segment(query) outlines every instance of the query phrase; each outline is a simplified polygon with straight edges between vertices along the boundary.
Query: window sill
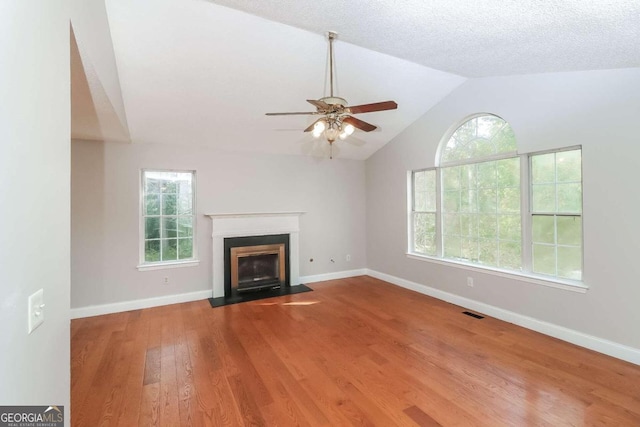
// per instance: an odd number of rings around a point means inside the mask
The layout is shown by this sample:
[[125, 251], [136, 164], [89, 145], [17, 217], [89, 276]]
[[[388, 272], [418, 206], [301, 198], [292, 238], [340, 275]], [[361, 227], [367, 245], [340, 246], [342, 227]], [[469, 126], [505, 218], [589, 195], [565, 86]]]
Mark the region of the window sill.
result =
[[541, 285], [554, 288], [580, 293], [586, 293], [589, 288], [584, 283], [571, 280], [552, 278], [530, 274], [502, 270], [495, 268], [485, 267], [463, 262], [410, 253], [407, 253], [406, 256], [411, 259], [429, 262], [458, 268], [517, 280]]
[[138, 265], [137, 268], [140, 271], [147, 271], [156, 270], [177, 268], [190, 267], [194, 267], [199, 265], [199, 260], [190, 260], [186, 261], [171, 262], [155, 263], [150, 263]]

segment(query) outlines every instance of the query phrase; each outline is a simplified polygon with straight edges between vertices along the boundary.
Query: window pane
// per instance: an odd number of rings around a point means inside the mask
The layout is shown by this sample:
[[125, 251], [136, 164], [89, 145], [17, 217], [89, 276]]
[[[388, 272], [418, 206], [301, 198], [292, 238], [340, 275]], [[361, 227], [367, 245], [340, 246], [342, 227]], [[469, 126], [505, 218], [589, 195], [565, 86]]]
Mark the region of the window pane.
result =
[[469, 261], [476, 262], [478, 261], [478, 243], [477, 238], [471, 239], [467, 238], [463, 238], [461, 241], [461, 258]]
[[160, 240], [152, 240], [150, 241], [145, 241], [145, 262], [153, 262], [160, 261]]
[[427, 196], [425, 192], [416, 192], [414, 195], [414, 210], [417, 211], [426, 211], [427, 209], [427, 201], [426, 203]]
[[180, 173], [177, 177], [176, 185], [177, 193], [181, 195], [192, 195], [192, 175], [188, 174]]
[[469, 189], [470, 190], [465, 190], [461, 191], [460, 196], [460, 212], [478, 213], [477, 191]]
[[193, 234], [193, 217], [179, 217], [178, 220], [178, 237], [191, 237]]
[[496, 170], [496, 162], [485, 162], [477, 165], [478, 187], [481, 188], [492, 188], [496, 187], [496, 177], [497, 179]]
[[537, 212], [556, 212], [555, 193], [555, 184], [550, 184], [548, 185], [532, 185], [532, 211]]
[[145, 194], [145, 204], [144, 214], [149, 215], [160, 215], [160, 194]]
[[192, 214], [193, 210], [192, 195], [189, 193], [183, 193], [178, 196], [178, 214]]
[[556, 275], [556, 257], [555, 246], [549, 245], [533, 244], [533, 271], [537, 273], [552, 275]]
[[573, 150], [556, 153], [557, 171], [557, 182], [579, 182], [582, 180], [581, 171], [581, 150]]
[[479, 239], [478, 243], [479, 247], [479, 262], [486, 265], [493, 266], [497, 266], [498, 244], [496, 240], [483, 239]]
[[162, 223], [162, 238], [173, 238], [177, 237], [177, 222], [176, 218], [168, 218], [164, 217]]
[[580, 246], [582, 243], [582, 228], [581, 217], [576, 216], [572, 217], [560, 216], [562, 217], [557, 217], [557, 243], [560, 245], [567, 245]]
[[454, 161], [469, 159], [481, 159], [493, 155], [501, 153], [515, 152], [516, 148], [515, 137], [508, 123], [496, 116], [490, 115], [485, 115], [471, 119], [459, 126], [447, 142], [441, 154], [441, 161], [444, 163]]
[[414, 211], [423, 211], [436, 212], [436, 170], [428, 170], [426, 171], [414, 172], [413, 192], [414, 200]]
[[426, 181], [426, 176], [425, 171], [420, 171], [418, 172], [414, 172], [413, 177], [414, 175], [414, 191], [419, 192], [426, 192], [428, 188]]
[[431, 213], [414, 213], [414, 252], [430, 255], [436, 255], [435, 229], [435, 214]]
[[177, 239], [162, 239], [162, 261], [177, 260]]
[[495, 188], [486, 188], [478, 190], [478, 207], [479, 212], [484, 213], [495, 213], [497, 210], [497, 192]]
[[507, 125], [503, 127], [501, 131], [492, 139], [494, 143], [498, 152], [507, 152], [516, 150], [515, 143], [515, 136], [511, 127]]
[[532, 219], [532, 241], [535, 243], [540, 243], [555, 244], [555, 217], [550, 215], [548, 216], [534, 215]]
[[475, 189], [477, 185], [476, 183], [477, 179], [476, 169], [476, 165], [464, 165], [460, 167], [460, 187], [463, 189]]
[[443, 246], [444, 256], [448, 258], [460, 258], [461, 254], [461, 243], [459, 237], [451, 236], [443, 236]]
[[461, 196], [460, 191], [444, 191], [443, 196], [443, 212], [459, 212], [461, 208], [460, 204], [460, 200]]
[[177, 186], [175, 181], [173, 180], [162, 180], [161, 190], [163, 194], [176, 194], [177, 192]]
[[451, 235], [460, 236], [460, 216], [456, 214], [444, 214], [443, 217], [443, 234], [447, 235]]
[[464, 215], [460, 215], [460, 235], [463, 236], [474, 237], [475, 239], [478, 235], [478, 228], [477, 219], [478, 219], [477, 215], [466, 215], [462, 214]]
[[558, 200], [558, 212], [573, 212], [580, 213], [582, 210], [582, 195], [581, 184], [577, 183], [577, 184], [557, 184]]
[[187, 259], [193, 257], [193, 242], [191, 238], [187, 238], [183, 239], [178, 239], [178, 255], [179, 259]]
[[149, 218], [145, 218], [145, 239], [151, 239], [160, 238], [160, 217], [151, 217]]
[[176, 204], [177, 200], [175, 194], [162, 194], [162, 215], [177, 215], [177, 209]]
[[520, 242], [521, 238], [521, 220], [520, 215], [499, 215], [499, 238], [502, 240], [510, 240], [516, 242]]
[[[193, 237], [195, 224], [193, 214], [193, 185], [195, 176], [193, 172], [153, 171], [146, 170], [143, 173], [142, 204], [144, 235], [145, 239], [140, 243], [144, 245], [144, 262], [176, 261], [179, 257], [193, 258]], [[179, 243], [177, 236], [184, 238]], [[178, 216], [179, 213], [186, 216]]]
[[531, 156], [531, 170], [532, 182], [533, 184], [546, 183], [553, 183], [556, 181], [555, 172], [555, 153], [548, 153], [550, 154], [537, 155]]
[[145, 174], [145, 193], [149, 194], [152, 193], [160, 193], [161, 184], [162, 180], [156, 178], [150, 177]]
[[582, 252], [580, 247], [564, 247], [560, 246], [557, 248], [558, 254], [558, 276], [566, 278], [579, 280], [581, 279], [582, 261]]
[[518, 242], [511, 242], [499, 241], [499, 267], [507, 269], [517, 270], [521, 270], [522, 261], [521, 248], [521, 244]]
[[478, 215], [478, 233], [479, 237], [490, 238], [497, 239], [497, 215]]
[[442, 169], [442, 173], [443, 187], [444, 190], [457, 190], [461, 188], [460, 181], [460, 173], [461, 169], [458, 167], [453, 167], [447, 168]]
[[510, 159], [506, 159], [496, 162], [497, 170], [497, 187], [519, 187], [520, 179], [520, 158], [512, 158]]
[[516, 212], [519, 213], [520, 211], [520, 188], [502, 188], [498, 190], [498, 211], [502, 213]]

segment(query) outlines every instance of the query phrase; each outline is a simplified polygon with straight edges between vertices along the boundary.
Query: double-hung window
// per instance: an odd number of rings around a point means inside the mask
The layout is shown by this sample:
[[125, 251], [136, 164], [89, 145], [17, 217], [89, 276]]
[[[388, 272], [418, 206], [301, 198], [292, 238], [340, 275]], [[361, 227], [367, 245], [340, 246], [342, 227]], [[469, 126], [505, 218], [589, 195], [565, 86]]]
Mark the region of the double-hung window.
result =
[[532, 270], [537, 273], [578, 280], [582, 280], [582, 194], [581, 149], [539, 154], [530, 156], [531, 178]]
[[437, 200], [435, 191], [436, 185], [436, 169], [430, 169], [428, 170], [414, 171], [412, 174], [412, 187], [414, 191], [412, 201], [412, 224], [413, 248], [416, 253], [427, 255], [436, 255], [437, 246], [436, 241]]
[[143, 170], [141, 176], [141, 246], [140, 250], [141, 266], [152, 265], [174, 264], [195, 259], [195, 182], [195, 171], [173, 171]]
[[580, 148], [564, 149], [551, 152], [518, 155], [514, 131], [507, 122], [497, 116], [484, 114], [472, 117], [455, 130], [440, 148], [439, 168], [411, 171], [410, 190], [409, 253], [524, 274], [543, 275], [578, 281], [582, 279], [582, 176]]

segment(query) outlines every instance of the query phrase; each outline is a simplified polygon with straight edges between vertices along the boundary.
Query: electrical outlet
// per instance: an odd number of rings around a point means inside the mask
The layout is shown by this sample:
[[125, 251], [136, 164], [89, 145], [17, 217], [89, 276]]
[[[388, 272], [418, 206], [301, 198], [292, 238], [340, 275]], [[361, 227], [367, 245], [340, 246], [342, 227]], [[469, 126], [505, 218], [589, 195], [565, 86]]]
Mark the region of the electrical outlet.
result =
[[351, 256], [352, 255], [348, 254], [346, 256], [346, 261], [349, 262], [351, 261]]
[[169, 284], [169, 277], [165, 276], [163, 280], [164, 285], [165, 284]]
[[472, 277], [467, 277], [467, 286], [472, 287], [474, 287], [474, 281]]
[[28, 301], [28, 332], [29, 334], [44, 322], [44, 309], [45, 305], [43, 299], [43, 289], [40, 289], [33, 294], [29, 296]]

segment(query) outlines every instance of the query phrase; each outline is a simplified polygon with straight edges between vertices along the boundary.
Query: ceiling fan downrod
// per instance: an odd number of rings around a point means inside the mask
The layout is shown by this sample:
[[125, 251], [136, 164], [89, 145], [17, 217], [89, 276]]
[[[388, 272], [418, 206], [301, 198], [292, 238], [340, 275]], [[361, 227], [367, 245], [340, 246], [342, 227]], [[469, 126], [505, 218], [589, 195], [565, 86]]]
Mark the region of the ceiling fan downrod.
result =
[[334, 72], [334, 65], [333, 40], [337, 37], [337, 33], [332, 31], [328, 31], [327, 35], [329, 42], [329, 47], [330, 77], [330, 97], [333, 98], [334, 96], [333, 78]]

